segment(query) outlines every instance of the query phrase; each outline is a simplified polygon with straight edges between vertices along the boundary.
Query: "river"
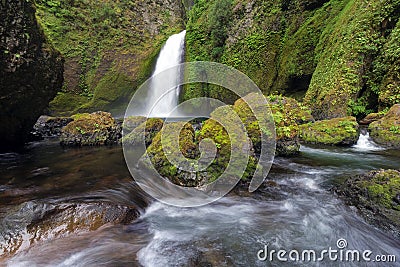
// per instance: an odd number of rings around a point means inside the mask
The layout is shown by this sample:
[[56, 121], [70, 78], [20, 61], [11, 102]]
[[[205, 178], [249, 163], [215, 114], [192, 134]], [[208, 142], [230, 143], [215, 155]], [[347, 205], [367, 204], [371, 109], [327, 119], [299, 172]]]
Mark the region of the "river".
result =
[[[94, 201], [134, 206], [140, 211], [140, 217], [130, 224], [107, 224], [94, 231], [72, 232], [57, 238], [35, 236], [36, 243], [19, 249], [15, 255], [3, 258], [3, 263], [9, 266], [293, 266], [293, 263], [259, 261], [256, 253], [266, 245], [276, 249], [312, 249], [319, 250], [336, 246], [336, 241], [341, 238], [346, 239], [349, 249], [370, 250], [375, 254], [393, 254], [400, 260], [400, 241], [365, 222], [357, 213], [355, 209], [347, 206], [330, 189], [346, 176], [380, 168], [399, 168], [400, 151], [377, 149], [356, 146], [352, 148], [302, 146], [300, 155], [292, 158], [276, 158], [266, 183], [255, 193], [248, 193], [246, 189], [236, 190], [216, 203], [196, 208], [180, 208], [168, 206], [152, 200], [136, 185], [130, 176], [120, 147], [61, 148], [55, 140], [34, 143], [19, 153], [0, 154], [1, 175], [0, 196], [0, 217], [8, 219], [8, 224], [2, 223], [2, 234], [20, 231], [21, 216], [13, 222], [9, 217], [27, 203], [50, 203], [54, 205], [71, 201], [81, 203]], [[323, 266], [338, 266], [338, 263], [324, 262]], [[378, 266], [397, 266], [386, 263]], [[296, 266], [310, 266], [306, 262]], [[348, 263], [342, 266], [352, 266]]]

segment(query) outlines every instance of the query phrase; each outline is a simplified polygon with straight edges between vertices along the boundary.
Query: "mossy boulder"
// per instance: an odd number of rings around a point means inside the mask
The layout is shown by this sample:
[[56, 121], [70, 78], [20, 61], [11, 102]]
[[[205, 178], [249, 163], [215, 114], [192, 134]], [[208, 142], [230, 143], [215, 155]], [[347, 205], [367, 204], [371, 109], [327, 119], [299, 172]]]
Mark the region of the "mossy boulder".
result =
[[384, 117], [379, 120], [372, 123], [369, 126], [370, 135], [375, 142], [379, 144], [384, 145], [389, 147], [400, 148], [400, 104], [397, 104], [392, 107]]
[[339, 186], [335, 190], [338, 194], [344, 197], [348, 204], [356, 206], [364, 217], [370, 222], [375, 225], [391, 232], [400, 238], [400, 170], [376, 170], [362, 175], [358, 175], [348, 178], [343, 185]]
[[157, 118], [153, 118], [145, 119], [138, 127], [132, 127], [138, 123], [142, 120], [142, 117], [137, 117], [135, 118], [128, 118], [128, 120], [124, 121], [124, 126], [125, 124], [126, 129], [133, 128], [133, 130], [127, 134], [124, 133], [122, 140], [123, 145], [129, 145], [127, 146], [137, 145], [144, 141], [146, 146], [149, 146], [152, 142], [153, 139], [160, 130], [162, 129], [164, 122], [162, 119]]
[[[193, 187], [205, 184], [206, 180], [201, 176], [195, 173], [186, 171], [188, 162], [186, 159], [195, 159], [200, 155], [197, 144], [195, 140], [195, 131], [190, 123], [180, 122], [166, 123], [163, 128], [155, 137], [147, 150], [147, 154], [152, 164], [161, 176], [168, 178], [169, 180], [178, 185], [184, 186]], [[179, 149], [177, 149], [175, 135], [168, 134], [172, 132], [180, 135], [179, 136], [178, 142]]]
[[61, 135], [60, 139], [61, 145], [68, 146], [82, 146], [105, 145], [115, 144], [118, 143], [121, 137], [121, 125], [118, 125], [110, 113], [98, 111], [100, 112], [77, 114], [71, 117], [75, 120], [71, 122], [61, 130]]
[[300, 137], [303, 142], [312, 144], [335, 145], [352, 145], [356, 143], [358, 139], [359, 133], [359, 127], [355, 117], [345, 117], [343, 118], [338, 118], [327, 120], [317, 121], [313, 123], [304, 124], [300, 126]]

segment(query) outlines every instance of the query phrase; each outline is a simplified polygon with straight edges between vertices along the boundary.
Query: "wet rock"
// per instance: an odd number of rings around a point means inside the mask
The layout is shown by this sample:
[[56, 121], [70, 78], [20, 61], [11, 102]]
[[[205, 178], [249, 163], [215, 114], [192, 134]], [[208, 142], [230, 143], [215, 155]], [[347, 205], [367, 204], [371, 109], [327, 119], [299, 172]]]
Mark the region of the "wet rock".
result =
[[375, 121], [379, 120], [380, 119], [384, 116], [382, 113], [371, 113], [369, 114], [359, 122], [359, 124], [364, 125], [368, 125]]
[[67, 125], [69, 123], [73, 121], [74, 120], [70, 117], [53, 117], [42, 115], [44, 116], [40, 116], [38, 120], [35, 124], [33, 128], [36, 134], [38, 134], [43, 137], [47, 137], [60, 136], [61, 134], [61, 129]]
[[12, 1], [2, 1], [0, 5], [0, 45], [1, 49], [0, 58], [0, 150], [6, 150], [24, 144], [38, 117], [42, 114], [50, 101], [62, 87], [63, 79], [63, 60], [60, 54], [47, 42], [42, 30], [38, 25], [35, 15], [35, 9], [33, 1], [16, 0]]
[[[164, 122], [162, 119], [156, 118], [150, 118], [141, 123], [140, 125], [136, 127], [130, 132], [123, 137], [122, 142], [125, 146], [126, 145], [130, 146], [139, 144], [144, 141], [147, 147], [151, 144], [153, 139], [160, 130], [162, 129]], [[133, 124], [132, 121], [127, 123], [128, 125], [127, 127], [133, 128]]]
[[107, 224], [129, 224], [138, 218], [139, 214], [138, 209], [134, 207], [125, 206], [104, 202], [78, 203], [46, 203], [31, 201], [23, 204], [16, 210], [6, 215], [1, 224], [0, 249], [3, 255], [11, 255], [28, 248], [36, 243], [64, 237], [73, 234], [81, 233], [95, 230]]
[[400, 195], [400, 170], [375, 170], [362, 175], [357, 175], [349, 178], [341, 185], [334, 189], [337, 194], [343, 197], [348, 204], [357, 207], [363, 217], [370, 223], [390, 232], [394, 235], [400, 238], [400, 203], [399, 199]]
[[371, 138], [377, 143], [389, 147], [400, 148], [400, 104], [397, 104], [392, 106], [392, 107], [384, 117], [370, 124], [368, 130], [369, 128]]
[[356, 143], [358, 139], [359, 133], [359, 126], [355, 117], [346, 117], [342, 118], [336, 118], [328, 120], [316, 121], [315, 123], [311, 123], [305, 124], [300, 126], [300, 137], [303, 142], [312, 144], [335, 145], [352, 145]]
[[86, 113], [82, 114], [76, 114], [71, 118], [75, 119], [62, 129], [60, 140], [61, 145], [68, 146], [82, 146], [105, 145], [118, 144], [122, 135], [122, 128], [121, 124], [116, 123], [110, 113], [98, 111], [90, 114]]
[[131, 132], [140, 125], [147, 120], [147, 118], [142, 116], [129, 116], [131, 117], [124, 118], [123, 125], [123, 130], [124, 134], [127, 134]]

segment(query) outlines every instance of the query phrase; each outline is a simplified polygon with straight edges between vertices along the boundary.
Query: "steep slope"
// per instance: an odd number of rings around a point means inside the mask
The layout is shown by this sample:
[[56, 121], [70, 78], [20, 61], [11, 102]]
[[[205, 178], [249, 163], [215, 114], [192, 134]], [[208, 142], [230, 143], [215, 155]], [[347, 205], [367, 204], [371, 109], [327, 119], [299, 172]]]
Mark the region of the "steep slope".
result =
[[47, 43], [44, 35], [35, 18], [35, 9], [32, 2], [24, 0], [15, 0], [13, 1], [1, 1], [0, 6], [0, 109], [0, 150], [5, 150], [23, 144], [26, 140], [28, 134], [36, 120], [47, 106], [50, 100], [55, 96], [57, 91], [61, 89], [63, 78], [63, 62], [59, 53], [51, 46]]

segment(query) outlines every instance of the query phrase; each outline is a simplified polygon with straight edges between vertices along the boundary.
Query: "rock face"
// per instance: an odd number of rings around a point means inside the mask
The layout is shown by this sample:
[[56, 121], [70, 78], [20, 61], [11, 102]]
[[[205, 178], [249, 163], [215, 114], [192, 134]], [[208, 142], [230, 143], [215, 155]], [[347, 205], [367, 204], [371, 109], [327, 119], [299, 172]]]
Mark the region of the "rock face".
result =
[[0, 74], [0, 148], [4, 149], [23, 144], [37, 119], [47, 106], [51, 99], [55, 96], [57, 91], [61, 89], [63, 81], [63, 60], [58, 52], [51, 46], [47, 43], [44, 35], [35, 18], [35, 10], [32, 1], [20, 0], [13, 1], [3, 1], [0, 4]]
[[317, 121], [314, 123], [305, 124], [300, 126], [300, 139], [306, 143], [314, 144], [333, 145], [352, 145], [356, 143], [358, 139], [359, 133], [359, 127], [355, 117], [345, 117], [343, 118], [338, 118], [327, 120]]
[[61, 130], [60, 144], [66, 146], [82, 146], [105, 145], [117, 144], [120, 140], [122, 135], [122, 126], [116, 123], [110, 113], [98, 111], [90, 114], [86, 113], [82, 114], [76, 114], [71, 118], [75, 119]]
[[397, 104], [392, 107], [384, 117], [370, 124], [369, 128], [370, 132], [370, 135], [375, 142], [382, 145], [395, 148], [400, 148], [400, 104]]
[[337, 193], [345, 198], [346, 202], [350, 205], [356, 206], [367, 221], [394, 234], [395, 236], [400, 237], [400, 170], [378, 170], [369, 172], [369, 173], [348, 178], [344, 184], [335, 189]]

